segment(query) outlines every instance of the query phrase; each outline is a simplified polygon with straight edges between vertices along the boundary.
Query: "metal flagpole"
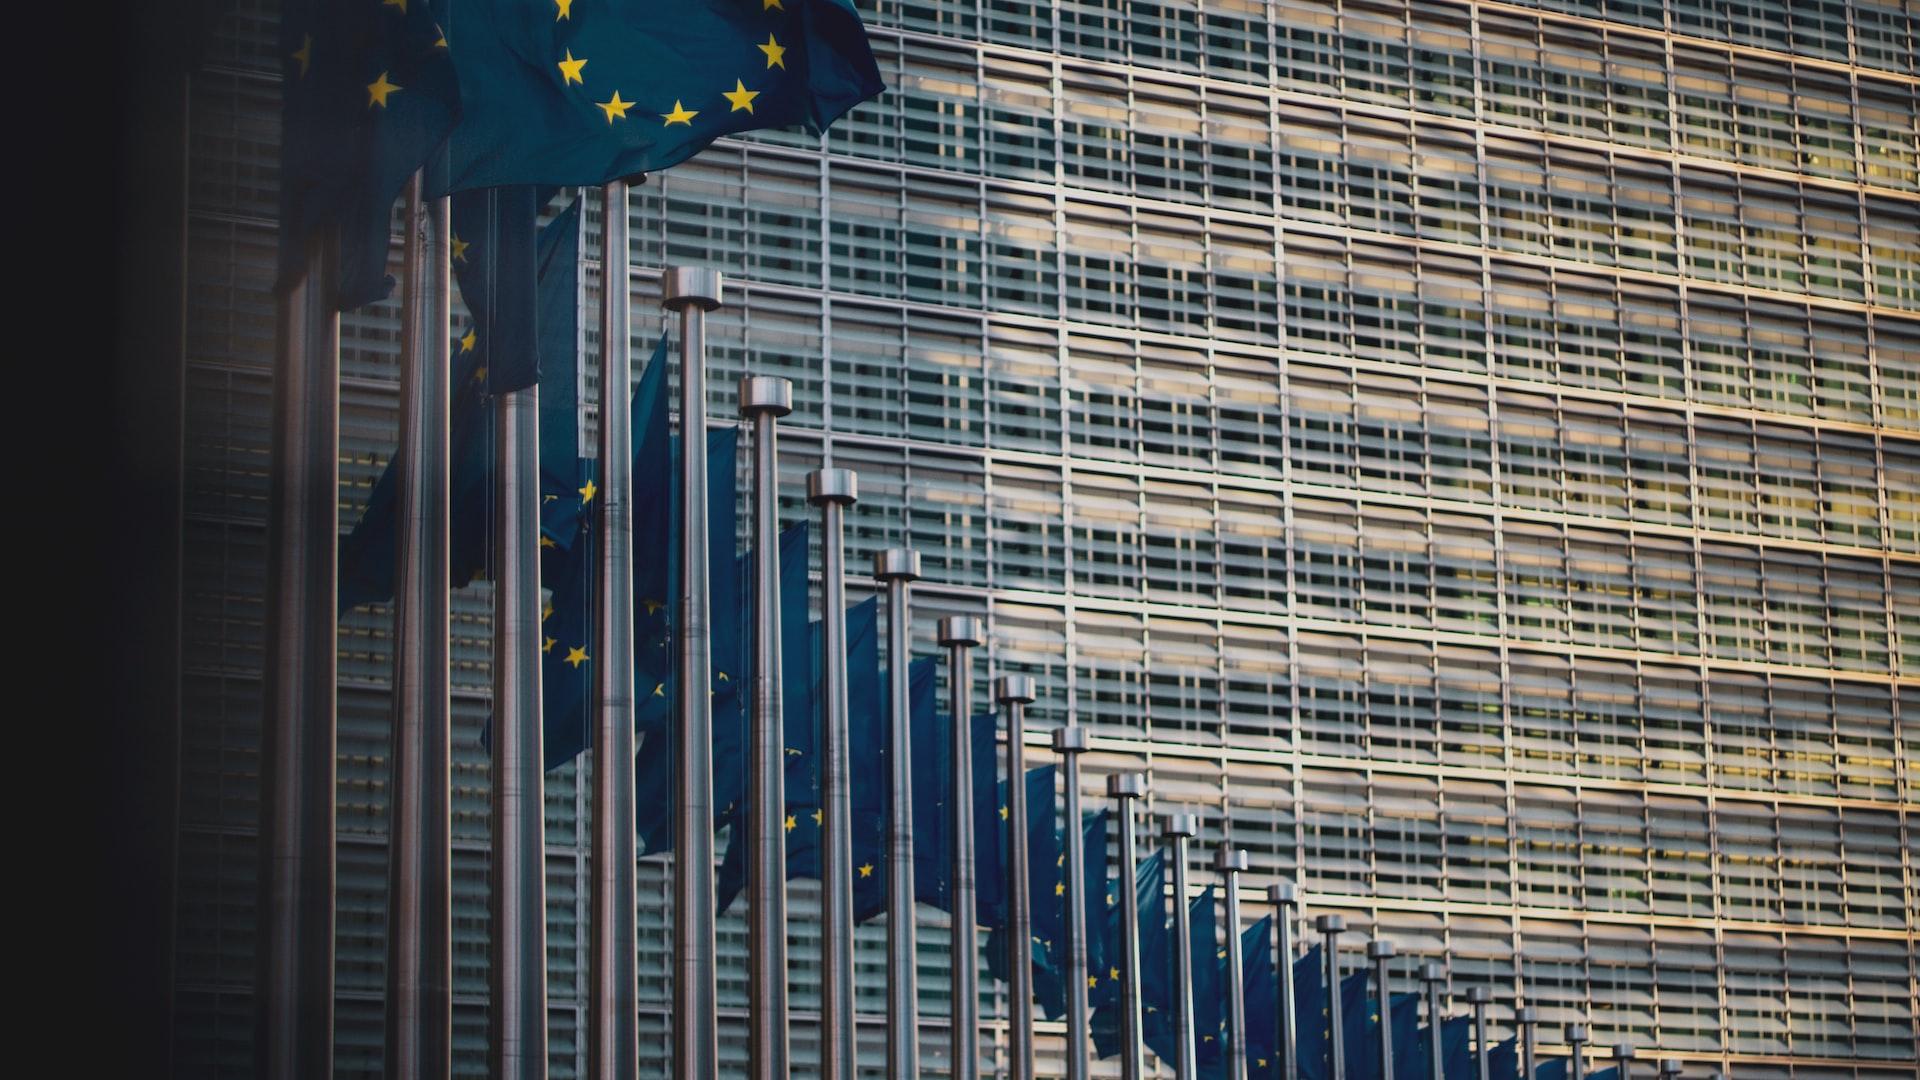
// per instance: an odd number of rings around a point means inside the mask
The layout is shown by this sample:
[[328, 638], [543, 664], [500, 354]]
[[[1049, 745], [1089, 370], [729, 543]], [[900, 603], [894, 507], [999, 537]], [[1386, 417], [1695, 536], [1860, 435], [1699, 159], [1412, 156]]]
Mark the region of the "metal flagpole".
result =
[[1476, 1074], [1479, 1080], [1489, 1080], [1489, 1048], [1487, 1044], [1486, 1009], [1491, 1000], [1491, 990], [1483, 985], [1468, 988], [1467, 998], [1472, 1010], [1475, 1038]]
[[[1617, 1073], [1617, 1080], [1631, 1080], [1632, 1074], [1632, 1063], [1636, 1056], [1635, 1050], [1632, 1044], [1623, 1042], [1615, 1044], [1612, 1050], [1612, 1055]], [[1483, 1069], [1482, 1080], [1487, 1080]]]
[[1054, 729], [1051, 746], [1060, 758], [1064, 776], [1066, 828], [1068, 963], [1066, 978], [1068, 1008], [1066, 1021], [1067, 1039], [1066, 1055], [1067, 1080], [1090, 1080], [1088, 992], [1091, 975], [1088, 970], [1088, 931], [1085, 909], [1085, 840], [1082, 826], [1079, 757], [1087, 748], [1086, 729], [1077, 725]]
[[682, 1080], [711, 1080], [717, 1073], [714, 870], [713, 851], [710, 576], [706, 441], [705, 316], [721, 305], [723, 278], [715, 269], [669, 268], [663, 276], [663, 306], [680, 314], [681, 374], [680, 398], [682, 515], [678, 541], [682, 571], [676, 599], [677, 756], [678, 782], [675, 821], [673, 1045], [674, 1075]]
[[1239, 874], [1249, 869], [1250, 861], [1244, 849], [1216, 848], [1214, 869], [1224, 877], [1226, 936], [1228, 971], [1227, 985], [1228, 1055], [1230, 1080], [1248, 1080], [1246, 1021], [1244, 1002], [1244, 962], [1240, 933]]
[[1345, 1080], [1346, 1068], [1338, 954], [1338, 938], [1345, 928], [1344, 916], [1336, 914], [1324, 914], [1316, 917], [1316, 928], [1325, 936], [1324, 961], [1326, 968], [1325, 984], [1328, 1000], [1328, 1012], [1330, 1023], [1327, 1042], [1331, 1060], [1330, 1076], [1335, 1080]]
[[1191, 917], [1188, 907], [1188, 860], [1190, 839], [1197, 831], [1197, 819], [1191, 814], [1172, 814], [1164, 822], [1163, 837], [1172, 841], [1175, 949], [1173, 978], [1179, 1078], [1197, 1077], [1197, 1051], [1192, 992], [1193, 962], [1191, 947]]
[[1658, 1072], [1661, 1080], [1677, 1080], [1682, 1070], [1682, 1063], [1676, 1058], [1663, 1058], [1658, 1065]]
[[1570, 1047], [1569, 1066], [1569, 1080], [1585, 1080], [1585, 1065], [1584, 1046], [1589, 1039], [1588, 1027], [1583, 1024], [1569, 1024], [1565, 1029], [1565, 1040]]
[[850, 469], [815, 469], [808, 477], [808, 497], [821, 511], [823, 547], [823, 749], [824, 753], [823, 792], [825, 835], [821, 855], [826, 907], [822, 943], [822, 1080], [855, 1080], [857, 1055], [853, 969], [854, 961], [848, 715], [848, 660], [843, 523], [844, 509], [857, 500], [857, 474]]
[[985, 641], [981, 620], [963, 615], [942, 618], [936, 627], [939, 644], [948, 649], [951, 731], [952, 778], [950, 816], [953, 841], [952, 861], [951, 1066], [953, 1080], [977, 1080], [979, 1073], [978, 1048], [978, 966], [975, 839], [973, 830], [972, 691], [971, 650]]
[[268, 600], [260, 779], [259, 944], [256, 955], [255, 1074], [265, 1080], [332, 1076], [333, 1066], [337, 623], [338, 343], [335, 239], [329, 231], [311, 237], [305, 274], [279, 296], [267, 543]]
[[1397, 951], [1393, 942], [1378, 938], [1377, 934], [1367, 945], [1367, 955], [1374, 964], [1374, 979], [1377, 987], [1380, 1024], [1380, 1061], [1379, 1080], [1394, 1080], [1391, 1021], [1390, 963]]
[[918, 552], [897, 547], [877, 554], [873, 573], [888, 593], [888, 660], [891, 709], [890, 764], [891, 797], [888, 812], [888, 904], [887, 949], [888, 985], [887, 1075], [891, 1077], [919, 1076], [915, 882], [913, 866], [911, 736], [909, 689], [910, 636], [909, 583], [921, 576]]
[[628, 401], [631, 396], [631, 299], [626, 272], [629, 237], [629, 183], [619, 179], [603, 186], [603, 286], [601, 299], [600, 416], [597, 457], [601, 477], [596, 518], [594, 644], [592, 788], [589, 1073], [593, 1080], [629, 1080], [638, 1070], [636, 876], [637, 847], [634, 766], [635, 742], [633, 572], [632, 436]]
[[1298, 902], [1296, 887], [1290, 882], [1280, 882], [1269, 887], [1269, 899], [1274, 904], [1277, 938], [1275, 956], [1277, 971], [1278, 1044], [1276, 1050], [1281, 1063], [1283, 1080], [1299, 1080], [1298, 1039], [1296, 1012], [1296, 990], [1293, 967], [1293, 921]]
[[1516, 1020], [1521, 1032], [1521, 1080], [1534, 1080], [1537, 1062], [1536, 1049], [1536, 1028], [1538, 1017], [1537, 1010], [1530, 1006], [1517, 1009]]
[[497, 1080], [543, 1080], [547, 1065], [546, 911], [544, 881], [543, 745], [540, 662], [542, 609], [539, 567], [538, 385], [503, 394], [495, 400], [496, 462], [493, 519], [495, 550], [491, 860], [490, 1027], [490, 1074]]
[[740, 379], [738, 393], [740, 413], [752, 423], [754, 435], [754, 546], [756, 550], [754, 660], [751, 718], [749, 873], [751, 900], [749, 931], [749, 1074], [757, 1080], [785, 1080], [788, 1075], [787, 923], [785, 878], [784, 707], [782, 688], [783, 656], [781, 638], [777, 418], [792, 412], [791, 382], [775, 376], [751, 376]]
[[400, 524], [396, 535], [388, 916], [385, 1029], [385, 1075], [400, 1080], [446, 1080], [451, 1074], [450, 621], [449, 337], [450, 329], [448, 199], [425, 197], [423, 174], [415, 172], [408, 189], [404, 253], [401, 425], [396, 473]]
[[1136, 833], [1133, 802], [1144, 794], [1144, 778], [1138, 773], [1109, 775], [1106, 794], [1119, 802], [1121, 873], [1119, 888], [1122, 910], [1123, 973], [1122, 1080], [1141, 1080], [1144, 1073], [1144, 1042], [1138, 896], [1136, 881], [1138, 867]]
[[1028, 809], [1026, 799], [1024, 735], [1024, 706], [1036, 698], [1034, 680], [1026, 675], [1008, 675], [997, 678], [994, 697], [1006, 710], [1005, 733], [1009, 820], [1008, 879], [1009, 948], [1010, 1076], [1015, 1080], [1032, 1080], [1034, 1075], [1031, 880], [1028, 844]]
[[1442, 1000], [1447, 978], [1447, 970], [1443, 964], [1433, 961], [1423, 963], [1420, 972], [1420, 978], [1426, 990], [1427, 1009], [1429, 1076], [1418, 1080], [1444, 1080], [1442, 1052]]

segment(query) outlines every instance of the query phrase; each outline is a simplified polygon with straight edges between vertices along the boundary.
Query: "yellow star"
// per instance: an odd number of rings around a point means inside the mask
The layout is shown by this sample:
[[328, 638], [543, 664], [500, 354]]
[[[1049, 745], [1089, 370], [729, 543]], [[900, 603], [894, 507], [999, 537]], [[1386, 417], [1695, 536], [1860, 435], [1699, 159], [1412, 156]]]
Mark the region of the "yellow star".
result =
[[664, 684], [657, 684], [653, 691], [653, 696], [660, 697], [664, 697]]
[[1109, 974], [1110, 981], [1117, 981], [1120, 977], [1120, 969], [1111, 966]]
[[1097, 987], [1097, 976], [1089, 976], [1087, 980], [1090, 989]]
[[310, 68], [312, 45], [312, 39], [310, 34], [303, 36], [302, 46], [291, 54], [298, 64], [300, 77], [305, 77], [308, 73]]
[[468, 332], [459, 339], [461, 352], [466, 353], [471, 352], [475, 347], [477, 343], [477, 330], [470, 328]]
[[570, 49], [567, 49], [565, 59], [556, 63], [563, 76], [563, 86], [572, 83], [584, 84], [581, 71], [588, 61], [584, 59], [576, 59], [571, 56]]
[[1113, 906], [1116, 902], [1116, 897], [1112, 895], [1108, 895], [1106, 898], [1106, 902], [1108, 906]]
[[794, 757], [804, 756], [803, 752], [796, 748], [788, 747], [783, 749], [787, 756], [796, 756]]
[[657, 613], [660, 609], [664, 607], [664, 602], [656, 599], [646, 599], [641, 602], [642, 608], [650, 615]]
[[816, 826], [821, 826], [823, 822], [823, 810], [816, 809], [811, 815]]
[[785, 830], [790, 831], [795, 828], [797, 823], [796, 818], [792, 815], [786, 815], [784, 822], [784, 826]]
[[661, 114], [666, 126], [671, 126], [676, 123], [691, 127], [691, 119], [698, 115], [698, 111], [686, 110], [680, 100], [676, 99], [673, 111], [667, 114]]
[[552, 548], [557, 548], [557, 544], [550, 538], [543, 534], [539, 537], [539, 547], [543, 549]]
[[557, 639], [550, 637], [545, 637], [542, 649], [543, 653], [551, 652], [554, 645], [557, 644]]
[[606, 115], [607, 122], [611, 125], [616, 118], [625, 119], [628, 108], [634, 103], [622, 100], [618, 91], [616, 90], [609, 101], [604, 103], [597, 103]]
[[572, 0], [555, 0], [557, 8], [556, 21], [563, 19], [570, 19], [570, 9]]
[[577, 669], [578, 666], [589, 659], [584, 647], [575, 647], [570, 649], [564, 661]]
[[434, 30], [438, 36], [433, 47], [440, 49], [447, 49], [449, 46], [443, 30], [437, 23]]
[[407, 9], [407, 0], [382, 0], [383, 6], [397, 7], [401, 14], [405, 14]]
[[872, 864], [865, 864], [858, 868], [858, 873], [861, 878], [870, 878], [873, 868]]
[[1056, 896], [1060, 896], [1064, 895], [1064, 883], [1056, 883], [1055, 889], [1054, 891]]
[[759, 96], [759, 92], [746, 90], [742, 81], [736, 79], [736, 90], [732, 92], [723, 92], [723, 97], [729, 101], [731, 105], [730, 112], [745, 110], [751, 114], [753, 110], [752, 103], [753, 99]]
[[784, 53], [787, 47], [779, 45], [774, 36], [770, 33], [769, 40], [766, 44], [755, 46], [767, 56], [767, 65], [769, 69], [776, 66], [784, 68]]
[[1005, 806], [1001, 806], [998, 811], [999, 815], [1002, 820], [1007, 820], [1009, 815], [1009, 809]]
[[720, 682], [726, 682], [730, 681], [730, 677], [723, 671], [716, 672], [716, 680]]
[[597, 491], [597, 489], [592, 479], [589, 479], [584, 487], [577, 489], [582, 497], [582, 504], [591, 502]]
[[782, 0], [763, 0], [763, 12], [766, 10], [784, 10], [783, 4]]
[[1268, 1062], [1267, 1058], [1258, 1058], [1257, 1061], [1258, 1067], [1264, 1070], [1267, 1068]]
[[486, 381], [487, 370], [486, 366], [482, 365], [476, 368], [473, 379], [474, 385], [484, 385]]
[[387, 100], [391, 94], [403, 88], [388, 81], [388, 72], [383, 71], [373, 83], [367, 84], [367, 89], [369, 97], [368, 108], [376, 106], [383, 108], [387, 107]]
[[554, 606], [550, 600], [543, 605], [542, 618], [543, 622], [553, 614]]
[[451, 236], [450, 243], [452, 260], [463, 262], [467, 261], [467, 251], [471, 245], [469, 241], [461, 239], [456, 235]]

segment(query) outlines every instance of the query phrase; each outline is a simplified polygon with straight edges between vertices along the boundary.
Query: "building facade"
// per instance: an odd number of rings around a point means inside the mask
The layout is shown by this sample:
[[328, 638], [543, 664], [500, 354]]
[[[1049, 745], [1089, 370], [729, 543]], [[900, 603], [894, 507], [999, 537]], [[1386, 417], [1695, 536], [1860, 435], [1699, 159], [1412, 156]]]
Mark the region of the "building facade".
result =
[[[1415, 955], [1450, 960], [1454, 992], [1491, 983], [1498, 1034], [1521, 1001], [1540, 1010], [1548, 1055], [1566, 1022], [1685, 1061], [1687, 1076], [1889, 1078], [1915, 1074], [1920, 852], [1920, 16], [1899, 0], [1540, 0], [1536, 3], [1372, 0], [860, 0], [890, 89], [820, 138], [794, 132], [727, 140], [634, 192], [635, 357], [652, 345], [662, 264], [718, 266], [733, 292], [710, 321], [713, 420], [734, 419], [734, 378], [749, 371], [792, 378], [796, 412], [783, 423], [786, 520], [805, 517], [803, 473], [826, 462], [860, 471], [849, 565], [903, 542], [923, 553], [914, 637], [928, 654], [939, 615], [979, 614], [991, 629], [975, 674], [1030, 672], [1040, 684], [1029, 740], [1070, 721], [1089, 727], [1088, 806], [1108, 770], [1149, 770], [1152, 814], [1200, 813], [1195, 883], [1215, 843], [1250, 850], [1249, 889], [1297, 880], [1311, 913], [1336, 910]], [[273, 0], [234, 0], [218, 15], [191, 92], [181, 741], [174, 957], [175, 1071], [189, 1077], [248, 1074], [278, 106]], [[338, 1062], [343, 1076], [380, 1071], [389, 612], [373, 607], [341, 619]], [[477, 733], [487, 710], [490, 599], [484, 582], [455, 597], [456, 1040], [462, 1074], [484, 1072], [488, 779]], [[585, 1069], [586, 775], [571, 765], [547, 777], [552, 1072]], [[395, 440], [397, 300], [343, 319], [342, 528], [350, 527]], [[646, 859], [641, 870], [643, 1061], [665, 1060], [670, 914], [666, 867]], [[817, 889], [797, 883], [792, 897], [796, 1061], [815, 1059]], [[723, 1058], [743, 1067], [744, 925], [722, 920]], [[928, 1066], [943, 1067], [946, 941], [928, 912], [921, 967]], [[861, 999], [878, 1068], [883, 926], [863, 928]], [[1041, 1039], [1043, 1076], [1061, 1047], [1056, 1024]], [[1003, 989], [987, 987], [983, 1012], [1004, 1017]]]

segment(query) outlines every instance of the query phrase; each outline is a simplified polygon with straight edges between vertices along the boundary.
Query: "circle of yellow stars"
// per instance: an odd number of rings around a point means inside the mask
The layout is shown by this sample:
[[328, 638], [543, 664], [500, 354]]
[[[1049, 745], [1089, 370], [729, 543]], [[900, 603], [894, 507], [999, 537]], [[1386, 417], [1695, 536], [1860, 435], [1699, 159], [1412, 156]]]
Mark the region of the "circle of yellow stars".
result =
[[[576, 57], [568, 45], [555, 64], [562, 87], [577, 86], [586, 89], [585, 71], [591, 59]], [[589, 99], [602, 113], [608, 126], [629, 120], [636, 102], [625, 98], [616, 86], [605, 100]], [[754, 114], [754, 102], [764, 91], [747, 88], [743, 78], [736, 78], [733, 90], [720, 90], [717, 95], [728, 104], [728, 113], [740, 112]], [[664, 128], [677, 125], [690, 127], [703, 110], [688, 108], [684, 99], [676, 98], [670, 110], [656, 113]], [[755, 45], [765, 58], [764, 72], [777, 68], [786, 71], [784, 56], [788, 50], [771, 31], [765, 43]], [[370, 106], [385, 106], [387, 96], [402, 88], [388, 83], [383, 72], [377, 82], [369, 85]], [[554, 20], [571, 22], [575, 0], [552, 0], [555, 8]], [[762, 0], [762, 11], [785, 11], [783, 0]], [[308, 62], [304, 49], [295, 55], [304, 74]], [[382, 0], [404, 10], [405, 0]]]

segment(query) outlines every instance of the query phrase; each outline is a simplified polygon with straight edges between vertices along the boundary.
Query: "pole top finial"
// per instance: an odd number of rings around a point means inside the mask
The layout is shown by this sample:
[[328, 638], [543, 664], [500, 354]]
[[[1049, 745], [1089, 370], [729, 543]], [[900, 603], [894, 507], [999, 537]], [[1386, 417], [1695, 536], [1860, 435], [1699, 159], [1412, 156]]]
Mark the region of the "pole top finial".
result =
[[1168, 816], [1165, 820], [1163, 831], [1163, 836], [1171, 838], [1190, 838], [1198, 833], [1198, 820], [1195, 815], [1184, 813], [1176, 813]]
[[1492, 1003], [1492, 993], [1490, 988], [1484, 985], [1477, 985], [1469, 988], [1467, 992], [1467, 999], [1470, 1005], [1482, 1006]]
[[815, 505], [830, 503], [849, 505], [857, 502], [857, 473], [852, 469], [829, 468], [812, 470], [807, 477], [808, 499]]
[[1425, 961], [1419, 969], [1419, 978], [1424, 982], [1432, 983], [1446, 981], [1448, 974], [1446, 966], [1438, 961]]
[[1614, 1045], [1612, 1049], [1612, 1057], [1618, 1062], [1627, 1062], [1633, 1060], [1636, 1055], [1635, 1047], [1630, 1043], [1622, 1042]]
[[1026, 704], [1036, 700], [1036, 689], [1034, 680], [1031, 676], [1019, 674], [1001, 675], [994, 682], [994, 699], [1001, 704], [1015, 703]]
[[907, 548], [892, 548], [876, 554], [874, 560], [874, 577], [884, 583], [894, 580], [911, 581], [921, 577], [921, 560], [918, 552]]
[[1369, 958], [1377, 960], [1391, 958], [1397, 955], [1397, 947], [1392, 941], [1375, 937], [1367, 942], [1367, 954]]
[[740, 378], [738, 385], [739, 410], [741, 415], [749, 418], [761, 413], [768, 413], [775, 417], [786, 416], [792, 412], [792, 382], [784, 377], [760, 375], [751, 375]]
[[1214, 858], [1214, 868], [1217, 872], [1229, 875], [1247, 871], [1250, 867], [1250, 860], [1247, 852], [1243, 849], [1224, 846], [1215, 849]]
[[662, 275], [663, 307], [676, 311], [692, 307], [709, 312], [721, 306], [723, 294], [723, 276], [720, 271], [708, 268], [682, 267], [669, 267]]
[[1336, 914], [1323, 914], [1316, 917], [1315, 922], [1316, 929], [1323, 933], [1330, 934], [1336, 934], [1346, 931], [1346, 922], [1343, 915]]
[[1663, 1058], [1659, 1064], [1659, 1072], [1662, 1076], [1677, 1077], [1682, 1070], [1682, 1063], [1677, 1058]]
[[1590, 1036], [1588, 1027], [1584, 1024], [1575, 1023], [1565, 1026], [1565, 1041], [1571, 1045], [1577, 1045], [1589, 1041]]
[[1144, 776], [1136, 772], [1111, 774], [1107, 778], [1107, 793], [1109, 797], [1123, 800], [1140, 797], [1144, 794], [1145, 786]]
[[1058, 754], [1068, 754], [1084, 752], [1088, 749], [1088, 737], [1084, 727], [1077, 725], [1055, 728], [1052, 734], [1052, 749]]
[[1536, 1009], [1530, 1006], [1519, 1008], [1516, 1012], [1516, 1021], [1521, 1024], [1532, 1024], [1538, 1022], [1538, 1013]]
[[1296, 886], [1291, 882], [1283, 882], [1272, 884], [1268, 890], [1268, 899], [1277, 906], [1286, 907], [1298, 905], [1298, 898]]
[[944, 647], [972, 647], [981, 645], [986, 641], [982, 620], [972, 616], [947, 616], [937, 620], [937, 643]]

